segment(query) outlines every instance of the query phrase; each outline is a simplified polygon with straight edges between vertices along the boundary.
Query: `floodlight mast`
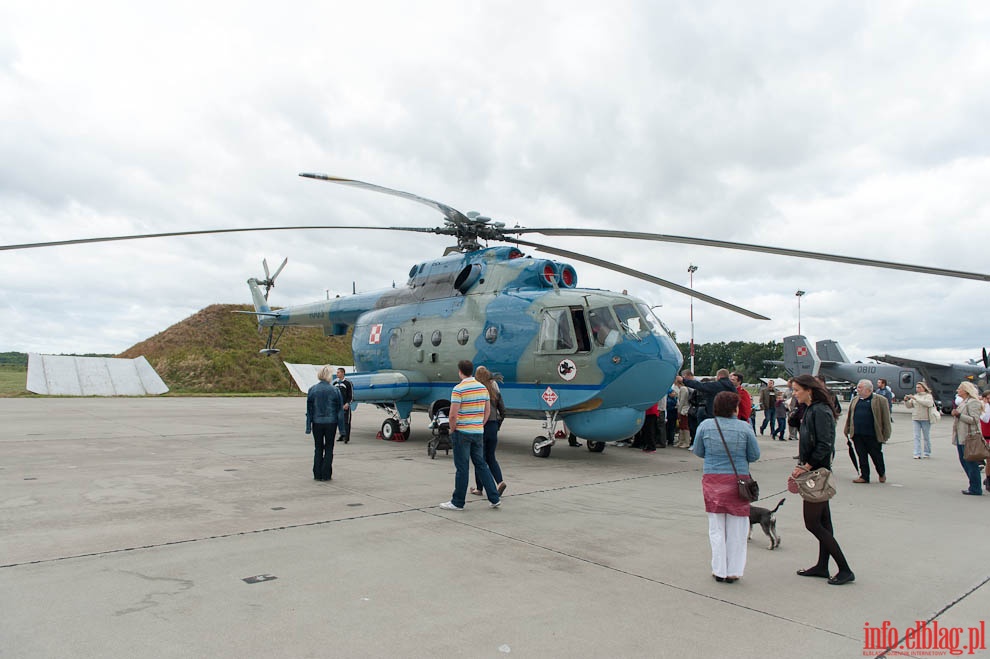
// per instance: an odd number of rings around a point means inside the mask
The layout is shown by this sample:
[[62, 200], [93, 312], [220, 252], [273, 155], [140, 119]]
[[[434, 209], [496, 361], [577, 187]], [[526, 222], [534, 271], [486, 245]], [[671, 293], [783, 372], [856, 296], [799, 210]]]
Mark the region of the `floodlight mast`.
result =
[[693, 293], [693, 275], [698, 269], [698, 267], [690, 263], [688, 268], [689, 278], [689, 285], [691, 290], [690, 307], [690, 328], [691, 332], [690, 343], [690, 362], [692, 375], [694, 374], [695, 366], [695, 355], [694, 332], [693, 307], [693, 302], [694, 298]]
[[801, 290], [797, 290], [795, 294], [797, 298], [798, 302], [798, 335], [801, 335], [801, 298], [805, 295], [805, 291]]

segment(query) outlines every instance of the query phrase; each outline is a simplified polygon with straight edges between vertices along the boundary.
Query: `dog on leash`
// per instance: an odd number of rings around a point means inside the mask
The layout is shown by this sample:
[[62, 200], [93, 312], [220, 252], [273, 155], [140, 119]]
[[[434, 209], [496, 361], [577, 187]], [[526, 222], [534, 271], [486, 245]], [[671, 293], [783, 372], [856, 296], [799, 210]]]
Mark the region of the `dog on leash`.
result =
[[759, 524], [764, 532], [770, 539], [770, 544], [768, 549], [772, 550], [779, 546], [781, 541], [776, 529], [776, 525], [775, 512], [784, 504], [785, 500], [782, 498], [774, 509], [769, 509], [751, 505], [750, 520], [750, 527], [748, 539], [751, 539], [753, 528], [755, 525]]

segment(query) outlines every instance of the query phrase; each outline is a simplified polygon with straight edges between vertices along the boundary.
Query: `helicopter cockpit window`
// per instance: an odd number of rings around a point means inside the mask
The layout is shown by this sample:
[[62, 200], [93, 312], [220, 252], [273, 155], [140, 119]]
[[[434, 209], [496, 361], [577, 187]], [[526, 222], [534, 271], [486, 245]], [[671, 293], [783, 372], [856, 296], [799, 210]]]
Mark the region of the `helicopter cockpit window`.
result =
[[541, 352], [575, 352], [574, 336], [570, 322], [570, 310], [565, 308], [544, 309], [540, 333], [539, 347]]
[[413, 345], [418, 348], [422, 345], [423, 341], [423, 336], [422, 332], [416, 331], [413, 336]]
[[440, 330], [435, 330], [432, 334], [431, 338], [431, 342], [433, 346], [439, 346], [442, 340], [442, 335]]
[[664, 333], [673, 338], [673, 337], [668, 327], [653, 313], [652, 309], [645, 304], [638, 304], [637, 307], [639, 309], [640, 313], [652, 330], [654, 334], [660, 335]]
[[649, 333], [651, 329], [644, 318], [640, 315], [634, 304], [629, 303], [615, 305], [614, 309], [619, 322], [619, 326], [625, 333], [640, 338]]
[[600, 307], [589, 310], [588, 314], [593, 338], [597, 346], [602, 347], [610, 348], [618, 342], [620, 335], [615, 321], [608, 307]]
[[461, 328], [457, 334], [457, 341], [459, 345], [466, 345], [469, 339], [469, 331], [465, 328]]

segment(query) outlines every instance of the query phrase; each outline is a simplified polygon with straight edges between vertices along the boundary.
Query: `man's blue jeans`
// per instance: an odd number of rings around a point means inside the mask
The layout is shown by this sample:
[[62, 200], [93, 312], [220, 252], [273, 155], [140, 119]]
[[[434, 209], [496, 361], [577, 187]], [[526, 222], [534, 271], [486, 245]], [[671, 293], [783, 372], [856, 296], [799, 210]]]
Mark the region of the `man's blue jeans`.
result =
[[775, 431], [775, 408], [772, 406], [764, 409], [764, 419], [760, 428], [760, 433], [763, 434], [767, 426], [769, 425], [772, 435]]
[[451, 435], [453, 451], [453, 457], [456, 471], [455, 480], [455, 486], [451, 499], [451, 503], [460, 508], [464, 507], [470, 475], [469, 469], [472, 462], [479, 477], [490, 502], [497, 503], [500, 499], [494, 479], [484, 457], [483, 433], [470, 434], [455, 430]]

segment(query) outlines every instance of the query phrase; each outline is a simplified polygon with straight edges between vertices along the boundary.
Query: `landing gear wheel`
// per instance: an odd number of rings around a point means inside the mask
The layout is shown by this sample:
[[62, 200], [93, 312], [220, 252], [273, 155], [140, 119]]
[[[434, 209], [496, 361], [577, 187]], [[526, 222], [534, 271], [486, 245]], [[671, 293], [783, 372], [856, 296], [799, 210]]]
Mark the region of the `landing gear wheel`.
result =
[[399, 431], [399, 422], [393, 419], [387, 419], [382, 423], [381, 432], [382, 439], [388, 441], [392, 441], [395, 436]]
[[545, 458], [549, 457], [551, 450], [551, 445], [541, 446], [543, 447], [537, 446], [544, 442], [548, 441], [548, 437], [540, 436], [534, 439], [533, 444], [533, 453], [536, 457]]
[[586, 442], [588, 450], [595, 453], [600, 453], [604, 451], [606, 446], [605, 442], [601, 442], [588, 440]]

